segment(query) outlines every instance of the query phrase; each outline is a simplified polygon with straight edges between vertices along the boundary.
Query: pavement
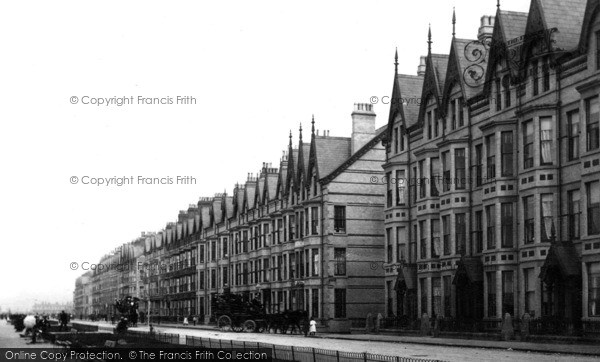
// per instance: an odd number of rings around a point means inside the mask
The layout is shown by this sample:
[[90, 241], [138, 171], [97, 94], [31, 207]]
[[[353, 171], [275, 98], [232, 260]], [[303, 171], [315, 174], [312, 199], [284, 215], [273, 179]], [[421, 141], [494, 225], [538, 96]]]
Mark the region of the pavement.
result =
[[31, 338], [27, 337], [26, 338], [20, 337], [20, 333], [16, 332], [12, 324], [8, 324], [6, 320], [0, 320], [0, 348], [19, 348], [48, 347], [53, 345], [47, 342], [42, 341], [35, 344], [31, 344]]
[[[355, 341], [412, 344], [439, 346], [489, 349], [530, 352], [549, 354], [563, 354], [587, 356], [600, 356], [600, 344], [581, 344], [547, 343], [512, 341], [479, 340], [473, 339], [443, 338], [435, 338], [428, 336], [405, 336], [385, 334], [376, 334], [356, 333], [348, 334], [318, 333], [316, 338]], [[168, 328], [168, 333], [175, 333], [186, 334], [185, 331], [190, 330], [220, 332], [216, 327], [209, 325], [188, 325], [165, 323], [160, 324], [153, 324], [154, 329], [161, 332]], [[105, 330], [116, 326], [109, 323], [84, 321], [73, 320], [76, 323], [83, 323], [98, 324]], [[139, 329], [147, 329], [146, 325], [139, 324]], [[297, 335], [298, 339], [303, 336]]]

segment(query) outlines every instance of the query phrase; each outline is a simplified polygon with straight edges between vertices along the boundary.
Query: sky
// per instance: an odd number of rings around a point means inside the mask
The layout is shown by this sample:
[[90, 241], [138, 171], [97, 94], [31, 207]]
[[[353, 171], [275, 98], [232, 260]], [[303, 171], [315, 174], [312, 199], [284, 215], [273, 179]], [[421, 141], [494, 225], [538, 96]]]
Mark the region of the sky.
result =
[[[330, 136], [350, 136], [352, 104], [391, 95], [395, 47], [399, 54], [399, 73], [416, 74], [420, 56], [427, 54], [427, 29], [431, 22], [434, 53], [449, 53], [452, 28], [452, 7], [457, 11], [456, 37], [476, 39], [481, 15], [495, 15], [496, 0], [414, 1], [200, 1], [117, 1], [87, 2], [75, 1], [3, 2], [0, 6], [0, 114], [1, 136], [0, 218], [3, 229], [0, 256], [0, 309], [25, 310], [37, 301], [71, 302], [76, 277], [85, 272], [80, 265], [97, 263], [101, 256], [139, 236], [141, 231], [158, 231], [200, 197], [232, 190], [235, 183], [245, 181], [248, 173], [257, 173], [265, 161], [277, 168], [291, 129], [296, 144], [300, 122], [304, 125], [305, 140], [309, 138], [311, 114], [315, 115], [316, 129], [330, 131]], [[529, 1], [502, 0], [501, 9], [527, 12]], [[388, 106], [376, 103], [377, 127], [386, 125]], [[196, 104], [178, 104], [178, 97], [193, 97]], [[162, 178], [167, 184], [140, 182], [146, 178]], [[196, 182], [178, 183], [177, 177], [193, 177]], [[117, 187], [117, 177], [134, 181]], [[149, 97], [170, 104], [146, 104]], [[97, 185], [96, 178], [113, 184]], [[131, 104], [116, 105], [126, 98]]]

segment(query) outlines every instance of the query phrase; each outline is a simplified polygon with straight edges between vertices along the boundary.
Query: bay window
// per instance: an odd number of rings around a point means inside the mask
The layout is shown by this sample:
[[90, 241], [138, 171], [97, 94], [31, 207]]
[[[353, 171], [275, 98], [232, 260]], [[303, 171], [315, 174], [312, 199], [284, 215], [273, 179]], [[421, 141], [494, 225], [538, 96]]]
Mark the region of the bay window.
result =
[[579, 148], [580, 150], [579, 141], [579, 121], [580, 123], [579, 114], [579, 110], [575, 110], [567, 113], [568, 127], [568, 160], [574, 160], [579, 158]]
[[523, 197], [524, 221], [524, 238], [525, 243], [533, 243], [535, 238], [534, 217], [534, 196]]
[[501, 171], [503, 177], [512, 176], [513, 174], [513, 134], [511, 131], [501, 132]]
[[466, 171], [465, 148], [455, 149], [455, 190], [461, 190], [465, 189], [466, 183]]
[[598, 95], [586, 100], [586, 120], [587, 124], [586, 129], [587, 151], [591, 151], [600, 148], [600, 107]]
[[431, 250], [432, 258], [436, 258], [440, 256], [440, 223], [439, 219], [432, 219], [430, 228], [431, 230]]
[[599, 180], [594, 182], [591, 182], [586, 185], [587, 193], [587, 215], [588, 231], [588, 235], [595, 235], [600, 234], [600, 184]]
[[552, 117], [541, 117], [540, 120], [540, 160], [542, 165], [553, 164], [552, 139], [553, 132], [552, 129]]
[[542, 230], [541, 234], [543, 242], [551, 241], [554, 231], [553, 216], [552, 216], [554, 205], [554, 194], [542, 194], [541, 197], [542, 224]]
[[456, 254], [459, 255], [465, 254], [466, 250], [466, 217], [464, 213], [460, 213], [455, 215], [455, 228], [456, 228], [455, 232]]
[[588, 264], [588, 316], [592, 317], [596, 317], [600, 316], [600, 262], [597, 262]]
[[534, 139], [533, 124], [532, 120], [523, 123], [523, 164], [524, 169], [527, 169], [533, 167], [533, 145]]
[[579, 239], [580, 235], [580, 198], [580, 190], [572, 190], [567, 192], [568, 204], [568, 216], [569, 238], [573, 240], [574, 239]]
[[513, 223], [514, 225], [513, 216], [513, 207], [512, 203], [501, 203], [501, 248], [509, 248], [513, 247]]

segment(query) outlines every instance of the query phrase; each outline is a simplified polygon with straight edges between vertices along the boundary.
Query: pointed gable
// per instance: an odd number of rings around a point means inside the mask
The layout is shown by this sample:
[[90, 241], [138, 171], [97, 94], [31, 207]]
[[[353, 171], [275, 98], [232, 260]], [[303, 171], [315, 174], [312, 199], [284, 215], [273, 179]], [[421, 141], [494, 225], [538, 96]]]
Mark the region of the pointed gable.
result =
[[[310, 153], [310, 143], [300, 143], [298, 152], [296, 169], [295, 187], [302, 185], [306, 186], [306, 182], [308, 169], [308, 164]], [[300, 142], [302, 139], [300, 136]]]
[[587, 4], [584, 14], [581, 30], [579, 42], [579, 48], [581, 53], [586, 53], [589, 45], [588, 42], [589, 36], [593, 30], [594, 22], [600, 13], [600, 0], [589, 0]]
[[254, 202], [255, 207], [257, 207], [263, 205], [265, 201], [263, 199], [264, 188], [265, 178], [266, 177], [265, 172], [266, 163], [263, 163], [263, 167], [260, 172], [258, 178], [257, 176], [255, 188], [256, 189], [255, 196], [255, 204]]
[[481, 42], [477, 40], [453, 38], [449, 56], [445, 83], [442, 98], [443, 101], [442, 108], [447, 109], [448, 104], [452, 91], [455, 86], [459, 86], [465, 100], [475, 96], [483, 90], [489, 52], [485, 49], [485, 45]]
[[295, 175], [297, 171], [295, 167], [299, 152], [299, 150], [290, 148], [290, 154], [289, 152], [286, 182], [284, 190], [284, 196], [288, 196], [293, 190], [292, 189], [295, 185]]
[[515, 80], [519, 78], [519, 73], [523, 70], [520, 59], [527, 22], [528, 13], [510, 11], [498, 10], [496, 14], [492, 35], [491, 44], [489, 48], [488, 65], [485, 74], [485, 80], [483, 90], [486, 95], [490, 94], [492, 85], [496, 76], [496, 70], [500, 62], [504, 59], [509, 68], [512, 76]]
[[[418, 120], [419, 124], [423, 125], [427, 106], [427, 100], [432, 97], [436, 103], [440, 102], [445, 79], [449, 56], [444, 54], [434, 54], [430, 53], [427, 57], [425, 74], [423, 83], [420, 108]], [[438, 110], [443, 113], [443, 108]], [[442, 106], [439, 103], [438, 106]]]
[[277, 181], [275, 199], [282, 199], [284, 194], [287, 176], [288, 160], [288, 156], [285, 152], [281, 159]]
[[532, 0], [529, 16], [527, 23], [526, 34], [534, 34], [529, 30], [536, 31], [542, 23], [545, 30], [558, 29], [553, 35], [553, 50], [570, 50], [577, 47], [582, 29], [581, 23], [585, 13], [587, 0]]
[[387, 132], [384, 139], [385, 144], [392, 140], [392, 133], [396, 122], [401, 121], [405, 129], [407, 129], [418, 121], [420, 99], [422, 92], [423, 82], [424, 78], [420, 76], [407, 75], [401, 74], [395, 74], [394, 78], [390, 108], [388, 122]]

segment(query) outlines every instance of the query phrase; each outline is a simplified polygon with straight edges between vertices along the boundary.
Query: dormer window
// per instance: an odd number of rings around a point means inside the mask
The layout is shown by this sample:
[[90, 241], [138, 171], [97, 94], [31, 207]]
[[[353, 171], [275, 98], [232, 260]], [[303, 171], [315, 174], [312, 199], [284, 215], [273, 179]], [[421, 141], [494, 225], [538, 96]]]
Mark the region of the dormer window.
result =
[[427, 119], [428, 135], [428, 139], [432, 139], [432, 124], [433, 126], [432, 112], [430, 111], [431, 112], [427, 112]]
[[451, 124], [452, 130], [456, 129], [457, 127], [457, 119], [455, 109], [455, 105], [454, 101], [451, 101], [449, 104], [449, 112], [451, 120]]
[[539, 80], [538, 69], [538, 62], [537, 60], [533, 62], [532, 67], [532, 75], [533, 95], [536, 96], [539, 94], [539, 83], [538, 78]]
[[549, 91], [550, 87], [550, 67], [548, 58], [545, 58], [542, 65], [542, 69], [543, 87], [543, 92]]
[[464, 125], [464, 99], [461, 97], [457, 99], [457, 103], [459, 116], [458, 119], [459, 127], [465, 126]]
[[503, 77], [502, 83], [504, 94], [504, 104], [505, 108], [507, 108], [511, 107], [511, 102], [510, 83], [510, 79], [508, 75], [507, 75]]
[[495, 81], [496, 99], [496, 111], [500, 111], [502, 108], [502, 99], [501, 86], [501, 82], [499, 78], [498, 77]]

